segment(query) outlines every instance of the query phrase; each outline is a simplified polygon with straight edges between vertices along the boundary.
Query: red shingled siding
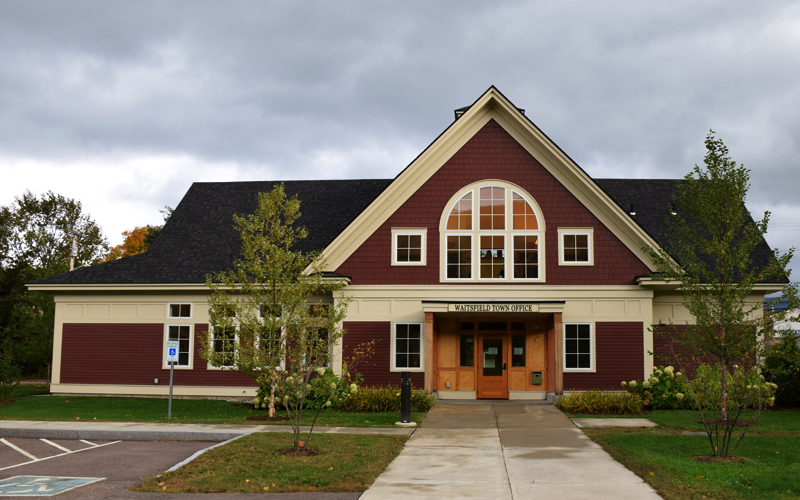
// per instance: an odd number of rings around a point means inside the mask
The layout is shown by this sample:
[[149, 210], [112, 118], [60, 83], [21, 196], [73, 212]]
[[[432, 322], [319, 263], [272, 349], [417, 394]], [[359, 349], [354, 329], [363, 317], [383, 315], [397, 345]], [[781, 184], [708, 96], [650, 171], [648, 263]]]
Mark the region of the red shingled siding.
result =
[[[390, 372], [391, 322], [345, 322], [343, 326], [346, 331], [343, 340], [343, 358], [345, 362], [352, 357], [354, 348], [363, 343], [376, 339], [379, 341], [375, 344], [374, 355], [356, 367], [356, 372], [361, 373], [364, 378], [364, 386], [376, 386], [399, 385], [401, 378], [399, 372]], [[424, 388], [424, 373], [411, 373], [411, 381], [413, 388]]]
[[[498, 124], [492, 119], [472, 138], [423, 186], [413, 195], [357, 250], [335, 271], [353, 278], [353, 284], [439, 284], [439, 220], [447, 202], [459, 189], [471, 183], [488, 179], [500, 179], [519, 185], [530, 193], [542, 209], [546, 227], [546, 284], [573, 285], [634, 284], [634, 277], [649, 273], [643, 263], [566, 189]], [[557, 227], [594, 227], [595, 266], [590, 267], [558, 266]], [[428, 227], [426, 267], [391, 267], [391, 227]]]
[[[689, 349], [681, 345], [677, 342], [681, 336], [686, 334], [688, 329], [688, 325], [661, 325], [654, 328], [654, 366], [660, 366], [673, 365], [687, 376], [692, 377], [697, 366], [703, 363], [711, 364], [719, 362], [714, 356], [692, 356]], [[748, 365], [748, 361], [742, 361], [741, 364]]]
[[[164, 324], [88, 324], [68, 323], [63, 326], [61, 365], [61, 383], [92, 384], [154, 385], [153, 380], [158, 377], [161, 386], [169, 383], [169, 369], [162, 369], [162, 361], [164, 346]], [[252, 379], [242, 374], [221, 370], [207, 370], [207, 363], [199, 357], [199, 342], [195, 339], [192, 370], [175, 369], [174, 374], [174, 386], [209, 386], [242, 387], [256, 385]], [[195, 335], [207, 334], [208, 324], [195, 324]]]
[[596, 363], [597, 367], [596, 373], [563, 373], [563, 390], [588, 390], [592, 389], [615, 390], [621, 390], [620, 381], [641, 380], [644, 374], [643, 322], [597, 322], [595, 326]]

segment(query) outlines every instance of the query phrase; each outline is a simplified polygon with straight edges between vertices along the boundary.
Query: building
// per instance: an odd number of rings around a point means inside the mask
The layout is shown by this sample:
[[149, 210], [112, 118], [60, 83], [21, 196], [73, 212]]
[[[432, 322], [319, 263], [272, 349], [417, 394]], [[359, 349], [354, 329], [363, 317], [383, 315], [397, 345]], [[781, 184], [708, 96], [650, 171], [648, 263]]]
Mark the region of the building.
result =
[[[660, 345], [654, 341], [653, 326], [689, 320], [676, 287], [648, 277], [655, 267], [641, 247], [655, 247], [664, 241], [663, 223], [671, 211], [671, 198], [679, 180], [593, 179], [493, 86], [470, 106], [457, 110], [454, 122], [393, 180], [285, 181], [287, 195], [298, 194], [303, 214], [300, 223], [310, 230], [302, 250], [323, 249], [330, 273], [349, 280], [344, 292], [353, 298], [344, 326], [347, 332], [333, 359], [336, 366], [360, 342], [379, 338], [376, 354], [361, 371], [367, 385], [399, 383], [399, 370], [413, 372], [412, 382], [445, 398], [543, 399], [566, 390], [617, 389], [621, 380], [640, 379], [650, 373]], [[240, 241], [232, 226], [232, 214], [253, 212], [257, 193], [273, 189], [274, 182], [194, 183], [148, 252], [33, 282], [29, 288], [55, 294], [56, 314], [52, 391], [56, 393], [166, 395], [168, 371], [163, 352], [167, 338], [181, 339], [180, 363], [175, 372], [175, 394], [186, 396], [253, 396], [254, 383], [241, 374], [208, 366], [200, 357], [196, 336], [209, 335], [205, 275], [228, 268], [238, 256]], [[757, 284], [752, 301], [758, 303], [785, 284]], [[764, 241], [753, 254], [757, 264], [772, 256]]]

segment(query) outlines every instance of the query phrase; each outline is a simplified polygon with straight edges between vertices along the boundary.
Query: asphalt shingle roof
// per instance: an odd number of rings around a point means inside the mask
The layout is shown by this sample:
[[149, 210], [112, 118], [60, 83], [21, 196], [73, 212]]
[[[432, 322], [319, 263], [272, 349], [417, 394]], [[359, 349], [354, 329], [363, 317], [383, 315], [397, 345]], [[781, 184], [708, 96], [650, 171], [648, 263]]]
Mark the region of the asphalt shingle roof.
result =
[[[665, 222], [673, 208], [673, 196], [677, 191], [683, 179], [593, 179], [597, 184], [624, 210], [662, 247], [669, 251], [669, 239]], [[753, 268], [757, 269], [765, 267], [773, 258], [772, 250], [763, 238], [751, 255]], [[788, 282], [788, 278], [776, 282]], [[710, 259], [706, 259], [706, 263], [710, 263]]]
[[[37, 284], [108, 284], [203, 283], [207, 274], [229, 269], [240, 255], [241, 239], [233, 227], [233, 215], [255, 212], [258, 193], [271, 191], [280, 181], [252, 182], [194, 183], [190, 188], [149, 250], [142, 254], [84, 268], [34, 281]], [[392, 180], [326, 180], [322, 181], [283, 181], [286, 196], [297, 195], [301, 202], [301, 215], [297, 224], [307, 227], [309, 236], [298, 245], [297, 249], [303, 251], [322, 250], [340, 233], [390, 184]]]
[[[146, 253], [84, 268], [35, 281], [36, 284], [108, 284], [203, 283], [207, 274], [229, 269], [239, 256], [241, 241], [233, 226], [233, 214], [251, 213], [255, 210], [258, 193], [270, 191], [279, 181], [247, 182], [194, 183], [172, 215], [159, 236]], [[298, 223], [308, 228], [309, 236], [297, 248], [302, 251], [323, 250], [391, 183], [391, 179], [370, 180], [284, 181], [287, 196], [297, 195], [301, 202], [302, 215]], [[664, 222], [672, 206], [672, 197], [681, 180], [611, 179], [595, 179], [596, 183], [627, 213], [636, 212], [631, 216], [659, 245], [666, 246], [668, 239]], [[753, 253], [754, 265], [762, 266], [772, 258], [772, 253], [764, 240]]]

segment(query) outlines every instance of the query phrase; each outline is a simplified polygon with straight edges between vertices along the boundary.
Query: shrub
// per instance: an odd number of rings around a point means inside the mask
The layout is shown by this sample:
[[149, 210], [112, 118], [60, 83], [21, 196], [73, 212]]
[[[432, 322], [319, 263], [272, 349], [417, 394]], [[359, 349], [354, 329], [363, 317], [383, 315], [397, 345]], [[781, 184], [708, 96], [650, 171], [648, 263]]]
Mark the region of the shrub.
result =
[[653, 372], [648, 379], [641, 381], [633, 380], [629, 382], [622, 381], [621, 385], [631, 394], [637, 394], [645, 406], [649, 406], [654, 409], [673, 409], [688, 406], [686, 379], [679, 372], [675, 372], [672, 366], [653, 367]]
[[[399, 386], [363, 388], [357, 392], [341, 399], [338, 404], [333, 407], [337, 410], [346, 411], [375, 412], [399, 412], [401, 408], [401, 400], [400, 396], [401, 390]], [[412, 390], [411, 403], [411, 410], [417, 412], [428, 412], [436, 403], [435, 397], [423, 390]]]
[[[318, 372], [310, 382], [310, 391], [304, 400], [304, 408], [314, 410], [325, 408], [335, 407], [342, 399], [358, 392], [363, 377], [359, 373], [352, 377], [347, 372], [341, 378], [335, 374], [332, 369], [328, 368], [318, 368]], [[258, 379], [259, 387], [253, 403], [255, 409], [267, 410], [269, 406], [270, 388], [269, 376], [265, 375]], [[275, 407], [281, 408], [286, 406], [280, 397], [276, 394]], [[289, 401], [290, 405], [294, 402]], [[347, 368], [345, 364], [344, 371]]]
[[778, 384], [775, 404], [781, 406], [789, 406], [796, 407], [800, 406], [800, 337], [795, 332], [783, 331], [779, 341], [772, 353], [766, 359], [764, 365], [764, 374], [766, 379]]
[[576, 392], [560, 397], [557, 402], [557, 406], [564, 411], [569, 413], [584, 414], [604, 414], [608, 415], [643, 414], [643, 402], [638, 394], [610, 392], [596, 391], [586, 391], [584, 392]]
[[[766, 381], [764, 376], [760, 374], [758, 367], [745, 368], [734, 364], [732, 371], [725, 371], [725, 378], [728, 390], [725, 403], [727, 411], [730, 415], [729, 420], [735, 420], [742, 411], [753, 409], [759, 411], [774, 404], [776, 384]], [[704, 364], [699, 366], [695, 372], [695, 377], [691, 383], [691, 402], [696, 409], [716, 414], [722, 410], [721, 384], [722, 374], [722, 366], [718, 364], [709, 365]]]

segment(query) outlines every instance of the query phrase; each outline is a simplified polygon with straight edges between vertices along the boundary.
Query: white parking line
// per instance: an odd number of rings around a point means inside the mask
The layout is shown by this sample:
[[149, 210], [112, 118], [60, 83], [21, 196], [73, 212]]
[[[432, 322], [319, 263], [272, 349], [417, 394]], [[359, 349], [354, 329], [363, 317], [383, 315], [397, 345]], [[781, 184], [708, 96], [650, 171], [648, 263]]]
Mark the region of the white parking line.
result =
[[92, 446], [97, 446], [97, 445], [89, 441], [81, 439], [79, 441], [89, 445]]
[[72, 451], [72, 450], [52, 442], [46, 439], [42, 438], [40, 438], [40, 442], [41, 441], [52, 446], [57, 448], [61, 450], [61, 451], [68, 452]]
[[37, 457], [20, 448], [4, 439], [5, 438], [0, 438], [0, 442], [4, 443], [5, 444], [11, 448], [26, 456], [34, 461], [38, 460]]
[[0, 469], [0, 471], [22, 466], [63, 456], [71, 454], [85, 451], [122, 442], [122, 440], [115, 441], [98, 445], [94, 445], [90, 447], [63, 453], [39, 459], [21, 449], [0, 437], [0, 441], [6, 444], [12, 448], [29, 457], [34, 458], [30, 461], [5, 467]]

